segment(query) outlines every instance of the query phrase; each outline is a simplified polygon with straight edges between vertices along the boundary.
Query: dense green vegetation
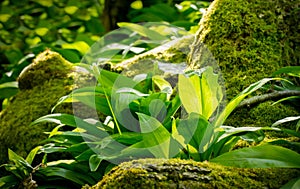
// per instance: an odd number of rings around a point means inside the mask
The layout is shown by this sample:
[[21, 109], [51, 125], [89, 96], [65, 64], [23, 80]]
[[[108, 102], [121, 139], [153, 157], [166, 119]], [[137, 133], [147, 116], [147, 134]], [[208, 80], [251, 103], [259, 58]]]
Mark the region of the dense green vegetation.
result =
[[[17, 83], [15, 82], [22, 69], [28, 65], [38, 54], [48, 48], [60, 53], [64, 58], [73, 63], [78, 63], [89, 48], [93, 44], [103, 35], [107, 32], [104, 19], [107, 8], [103, 0], [93, 2], [88, 0], [76, 2], [65, 0], [52, 0], [48, 1], [36, 0], [26, 0], [21, 2], [13, 0], [6, 0], [1, 2], [0, 17], [0, 55], [1, 59], [0, 72], [0, 98], [1, 102], [5, 99], [9, 98], [17, 93], [18, 89]], [[165, 21], [175, 25], [183, 27], [188, 30], [192, 27], [197, 25], [201, 17], [202, 13], [196, 10], [207, 7], [209, 3], [204, 1], [195, 2], [191, 1], [170, 1], [158, 0], [149, 2], [145, 1], [143, 7], [140, 1], [133, 2], [126, 15], [122, 15], [117, 21], [139, 22], [160, 21]], [[112, 9], [115, 7], [108, 7]], [[116, 28], [109, 28], [111, 30]]]
[[[131, 1], [130, 8], [127, 7], [126, 18], [114, 17], [112, 7], [108, 12], [107, 3], [112, 1], [83, 1], [75, 3], [71, 1], [26, 1], [19, 3], [13, 0], [6, 0], [1, 3], [0, 16], [0, 52], [3, 59], [0, 82], [0, 98], [3, 102], [1, 111], [10, 110], [7, 106], [19, 95], [26, 94], [26, 90], [56, 82], [59, 89], [66, 87], [69, 94], [48, 92], [60, 98], [50, 111], [49, 102], [42, 115], [30, 124], [20, 128], [33, 128], [46, 123], [53, 125], [47, 139], [42, 141], [28, 153], [16, 154], [13, 149], [8, 149], [8, 162], [1, 166], [0, 188], [80, 188], [85, 185], [94, 186], [115, 166], [127, 161], [143, 158], [169, 159], [176, 158], [198, 162], [208, 161], [220, 171], [222, 165], [243, 168], [300, 168], [299, 141], [300, 116], [296, 115], [277, 120], [273, 124], [253, 127], [244, 125], [225, 125], [228, 118], [238, 108], [264, 102], [268, 99], [275, 100], [275, 104], [288, 105], [299, 109], [300, 84], [300, 66], [277, 67], [271, 70], [272, 77], [262, 77], [237, 87], [227, 103], [221, 74], [214, 65], [195, 66], [197, 59], [193, 57], [198, 49], [195, 41], [189, 58], [190, 68], [179, 73], [175, 84], [170, 75], [163, 77], [158, 68], [159, 62], [156, 58], [145, 73], [122, 74], [118, 64], [170, 42], [195, 33], [198, 28], [197, 24], [208, 2], [198, 1]], [[82, 70], [93, 84], [81, 86], [75, 78], [73, 86], [69, 81], [55, 80], [61, 78], [69, 78], [68, 73], [77, 69]], [[63, 112], [61, 107], [80, 102], [97, 116], [83, 117], [76, 112], [84, 111], [73, 106], [73, 112]], [[29, 64], [36, 55], [49, 48], [60, 53], [62, 57], [48, 50], [21, 74], [21, 70]], [[299, 187], [299, 178], [294, 178], [285, 187]], [[177, 62], [170, 58], [171, 63], [178, 63], [186, 59], [186, 55], [176, 56]], [[268, 92], [272, 92], [245, 100], [248, 96]], [[279, 127], [285, 123], [291, 123], [291, 128]], [[278, 138], [269, 133], [276, 133], [287, 137]], [[121, 29], [103, 34], [117, 26]], [[46, 60], [49, 54], [53, 54], [51, 61]], [[141, 25], [133, 22], [147, 22]], [[198, 32], [196, 39], [202, 37]], [[33, 94], [29, 92], [25, 99]], [[39, 94], [38, 89], [34, 89], [35, 93]], [[53, 67], [50, 62], [57, 65]], [[66, 62], [63, 57], [71, 62]], [[39, 127], [43, 131], [45, 127]], [[42, 79], [37, 77], [43, 75]]]

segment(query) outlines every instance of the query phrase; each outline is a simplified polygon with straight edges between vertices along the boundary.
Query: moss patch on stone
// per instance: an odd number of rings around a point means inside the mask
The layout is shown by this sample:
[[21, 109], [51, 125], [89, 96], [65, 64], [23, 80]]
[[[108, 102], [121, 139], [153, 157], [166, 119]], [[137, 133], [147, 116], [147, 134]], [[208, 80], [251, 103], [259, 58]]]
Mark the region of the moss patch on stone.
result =
[[[7, 151], [9, 147], [18, 154], [25, 157], [30, 150], [41, 142], [42, 140], [47, 138], [47, 135], [43, 132], [50, 131], [55, 125], [47, 123], [33, 126], [29, 126], [31, 122], [40, 117], [51, 113], [51, 109], [57, 102], [59, 98], [67, 94], [72, 90], [73, 81], [72, 70], [73, 72], [72, 64], [68, 62], [57, 53], [48, 50], [38, 56], [30, 66], [24, 70], [19, 79], [19, 85], [21, 90], [19, 92], [12, 100], [7, 108], [3, 110], [0, 114], [0, 164], [7, 162]], [[71, 107], [61, 106], [55, 112], [60, 112], [71, 113]]]
[[216, 164], [205, 162], [201, 163], [190, 160], [173, 159], [169, 160], [163, 159], [141, 159], [123, 163], [113, 169], [97, 184], [90, 188], [95, 189], [122, 189], [120, 188], [133, 189], [137, 188], [146, 189], [153, 188], [157, 189], [186, 188], [203, 188], [207, 189], [220, 188], [279, 188], [292, 179], [297, 177], [300, 172], [299, 170], [291, 169], [252, 169], [225, 167], [220, 166]]
[[[300, 60], [300, 41], [299, 27], [300, 1], [276, 0], [272, 1], [268, 0], [215, 0], [210, 6], [207, 12], [200, 22], [200, 27], [197, 33], [188, 62], [190, 68], [196, 68], [207, 65], [215, 58], [219, 65], [225, 80], [226, 94], [228, 99], [230, 100], [251, 84], [256, 82], [263, 78], [271, 77], [272, 73], [284, 66], [294, 66], [299, 64]], [[270, 102], [266, 102], [254, 107], [244, 108], [235, 112], [226, 122], [227, 125], [238, 126], [270, 126], [276, 121], [285, 117], [299, 115], [300, 110], [285, 104], [278, 104], [272, 107]], [[208, 56], [207, 49], [212, 53], [213, 57]], [[286, 125], [290, 128], [292, 128], [291, 124]], [[256, 93], [258, 96], [261, 92]]]
[[218, 62], [226, 81], [227, 95], [229, 99], [231, 99], [249, 85], [265, 77], [270, 77], [272, 73], [282, 67], [299, 64], [300, 56], [299, 52], [300, 44], [299, 24], [299, 17], [300, 11], [299, 7], [300, 1], [278, 0], [251, 0], [247, 1], [241, 0], [215, 0], [211, 5], [200, 23], [200, 28], [196, 36], [189, 59], [190, 66], [194, 68], [206, 63], [211, 60], [201, 55], [201, 49], [207, 47], [212, 53], [214, 57]]
[[[225, 125], [236, 126], [234, 127], [247, 126], [268, 127], [270, 126], [277, 121], [286, 117], [299, 115], [299, 113], [296, 108], [294, 108], [286, 104], [276, 103], [278, 104], [272, 105], [275, 101], [267, 101], [251, 107], [238, 109], [226, 120]], [[296, 123], [294, 122], [290, 122], [288, 123], [280, 125], [285, 128], [294, 129], [296, 129]]]

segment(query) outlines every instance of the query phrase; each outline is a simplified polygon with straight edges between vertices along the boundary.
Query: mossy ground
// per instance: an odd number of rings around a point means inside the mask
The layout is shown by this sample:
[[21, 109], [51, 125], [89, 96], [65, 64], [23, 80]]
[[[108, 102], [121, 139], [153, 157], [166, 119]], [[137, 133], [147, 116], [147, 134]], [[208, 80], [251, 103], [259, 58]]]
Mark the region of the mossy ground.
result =
[[298, 176], [300, 172], [299, 170], [291, 169], [247, 169], [227, 167], [223, 167], [212, 163], [204, 162], [201, 163], [190, 160], [185, 160], [173, 159], [169, 160], [161, 159], [141, 159], [123, 163], [116, 167], [97, 184], [90, 189], [122, 189], [120, 188], [133, 189], [137, 188], [146, 189], [154, 188], [152, 189], [191, 188], [203, 188], [207, 189], [220, 188], [278, 188], [288, 182], [289, 180]]

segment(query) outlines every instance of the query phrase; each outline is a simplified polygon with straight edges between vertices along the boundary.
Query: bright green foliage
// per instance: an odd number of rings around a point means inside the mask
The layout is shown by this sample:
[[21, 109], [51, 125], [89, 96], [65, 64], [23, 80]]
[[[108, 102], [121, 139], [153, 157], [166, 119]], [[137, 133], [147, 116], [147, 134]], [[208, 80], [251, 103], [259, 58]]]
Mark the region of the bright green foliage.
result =
[[196, 26], [201, 18], [203, 13], [204, 9], [208, 7], [209, 2], [205, 1], [181, 1], [183, 2], [177, 1], [168, 1], [168, 3], [163, 3], [167, 1], [147, 1], [153, 5], [148, 7], [144, 7], [141, 9], [131, 10], [128, 16], [131, 22], [146, 22], [144, 21], [153, 22], [164, 21], [180, 27], [184, 27], [185, 29], [189, 30]]
[[[84, 53], [84, 49], [87, 50], [93, 43], [99, 39], [99, 35], [104, 33], [104, 29], [99, 18], [99, 8], [94, 2], [87, 0], [78, 2], [54, 0], [44, 1], [35, 1], [27, 0], [21, 1], [9, 0], [5, 0], [0, 2], [0, 54], [1, 58], [0, 73], [0, 84], [15, 81], [23, 68], [30, 64], [32, 60], [36, 55], [49, 48], [58, 52], [70, 62], [79, 62]], [[15, 95], [16, 88], [8, 88], [2, 89], [6, 94], [10, 93], [9, 97]], [[2, 100], [3, 96], [0, 96], [0, 100]]]
[[[70, 188], [79, 187], [87, 183], [94, 183], [93, 175], [89, 174], [84, 168], [70, 160], [61, 160], [56, 162], [52, 162], [46, 166], [43, 162], [35, 167], [31, 165], [36, 155], [41, 152], [41, 146], [38, 146], [31, 151], [27, 156], [26, 160], [20, 156], [16, 154], [11, 150], [8, 150], [9, 159], [11, 163], [2, 165], [7, 171], [11, 173], [10, 175], [6, 176], [0, 178], [0, 188], [23, 188], [27, 189], [38, 188]], [[64, 180], [64, 185], [59, 187], [59, 182]], [[50, 182], [49, 181], [55, 179], [57, 183]], [[44, 182], [37, 183], [37, 181], [41, 181], [42, 179]], [[72, 182], [68, 182], [65, 180], [71, 180]]]
[[206, 71], [201, 74], [201, 78], [199, 75], [193, 75], [188, 78], [181, 75], [179, 77], [179, 81], [178, 85], [179, 95], [184, 107], [188, 113], [194, 112], [199, 114], [203, 116], [204, 118], [209, 119], [216, 110], [219, 105], [223, 99], [222, 87], [218, 83], [218, 75], [213, 73], [213, 68], [209, 67]]
[[[212, 71], [210, 67], [199, 71], [190, 72], [187, 76], [180, 75], [178, 87], [180, 94], [170, 98], [165, 87], [170, 88], [163, 79], [155, 81], [155, 77], [151, 77], [151, 73], [137, 81], [109, 71], [99, 69], [93, 64], [89, 70], [94, 74], [98, 82], [97, 86], [78, 89], [69, 95], [62, 98], [59, 104], [66, 102], [75, 102], [79, 101], [99, 111], [111, 120], [102, 122], [91, 118], [85, 120], [73, 115], [63, 114], [51, 114], [37, 119], [33, 124], [47, 121], [59, 124], [51, 133], [46, 145], [41, 150], [46, 153], [61, 152], [70, 152], [74, 160], [82, 165], [88, 166], [91, 172], [103, 171], [107, 169], [108, 164], [103, 164], [106, 160], [115, 164], [133, 159], [146, 157], [165, 158], [179, 157], [184, 158], [191, 158], [197, 161], [209, 160], [229, 153], [240, 139], [258, 143], [264, 139], [263, 130], [281, 131], [277, 128], [263, 127], [246, 127], [236, 128], [222, 125], [225, 119], [246, 96], [257, 90], [272, 79], [264, 79], [251, 85], [230, 102], [222, 112], [216, 114], [210, 122], [208, 120], [216, 108], [209, 109], [205, 117], [189, 108], [191, 104], [185, 99], [190, 91], [198, 87], [200, 83], [214, 83], [218, 89], [217, 75], [209, 75]], [[270, 157], [262, 153], [258, 157], [263, 158], [267, 161], [256, 162], [258, 167], [276, 167], [278, 164], [269, 164]], [[189, 111], [186, 118], [181, 117], [178, 113], [181, 102]], [[205, 98], [218, 100], [216, 104], [220, 105], [220, 93], [207, 93]], [[186, 78], [193, 84], [189, 91], [183, 90]], [[74, 127], [73, 131], [62, 131], [62, 125]], [[280, 160], [282, 164], [289, 163], [282, 157]], [[265, 148], [257, 151], [263, 152]], [[65, 178], [73, 182], [70, 178]]]

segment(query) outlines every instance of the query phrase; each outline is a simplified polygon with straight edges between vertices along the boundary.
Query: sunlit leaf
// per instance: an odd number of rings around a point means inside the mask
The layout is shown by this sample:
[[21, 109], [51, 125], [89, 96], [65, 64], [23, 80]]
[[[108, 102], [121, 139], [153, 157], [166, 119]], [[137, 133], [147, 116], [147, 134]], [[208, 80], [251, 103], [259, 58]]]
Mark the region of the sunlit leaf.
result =
[[32, 163], [36, 155], [37, 153], [38, 155], [38, 153], [42, 147], [40, 146], [38, 146], [36, 147], [30, 151], [31, 152], [27, 155], [26, 160], [29, 164], [33, 164]]
[[183, 75], [179, 75], [178, 87], [180, 99], [184, 107], [188, 113], [194, 112], [200, 114], [208, 120], [214, 112], [219, 105], [223, 97], [222, 89], [218, 82], [218, 75], [213, 73], [212, 67], [207, 67], [201, 74], [201, 76], [194, 74], [188, 78]]
[[292, 121], [299, 120], [300, 118], [300, 116], [296, 116], [292, 117], [287, 117], [283, 119], [279, 120], [272, 124], [272, 127], [275, 127], [281, 124]]
[[136, 24], [132, 23], [128, 23], [122, 22], [117, 24], [119, 25], [118, 26], [122, 28], [127, 28], [134, 32], [136, 32], [145, 37], [149, 38], [154, 41], [161, 41], [168, 40], [168, 38], [155, 31], [149, 29], [143, 26]]
[[293, 76], [300, 77], [300, 66], [289, 66], [281, 68], [273, 73], [273, 77], [274, 76], [281, 74], [287, 74]]
[[94, 125], [87, 122], [83, 120], [82, 119], [72, 115], [66, 114], [56, 113], [58, 114], [50, 114], [39, 118], [30, 124], [32, 125], [37, 124], [43, 122], [50, 122], [55, 123], [60, 125], [63, 124], [74, 127], [78, 127], [83, 129], [92, 134], [95, 136], [102, 138], [107, 136], [107, 133], [99, 129]]
[[90, 48], [88, 44], [86, 42], [82, 41], [77, 41], [71, 44], [68, 43], [62, 44], [62, 47], [66, 49], [75, 49], [77, 50], [83, 55], [88, 52], [89, 48]]

